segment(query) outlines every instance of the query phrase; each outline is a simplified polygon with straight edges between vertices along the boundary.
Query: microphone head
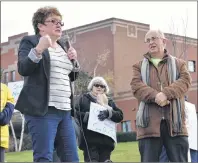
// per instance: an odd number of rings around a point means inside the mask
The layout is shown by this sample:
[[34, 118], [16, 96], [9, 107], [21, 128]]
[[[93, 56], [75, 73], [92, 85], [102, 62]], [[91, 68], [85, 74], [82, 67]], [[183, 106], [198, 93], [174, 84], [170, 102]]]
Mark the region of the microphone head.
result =
[[64, 40], [69, 41], [69, 39], [70, 39], [68, 34], [65, 34], [63, 37]]
[[66, 41], [65, 45], [67, 49], [67, 51], [70, 47], [70, 42], [68, 41]]
[[68, 34], [65, 34], [62, 38], [62, 42], [64, 46], [65, 46], [67, 50], [71, 47], [71, 44], [69, 39], [70, 39]]

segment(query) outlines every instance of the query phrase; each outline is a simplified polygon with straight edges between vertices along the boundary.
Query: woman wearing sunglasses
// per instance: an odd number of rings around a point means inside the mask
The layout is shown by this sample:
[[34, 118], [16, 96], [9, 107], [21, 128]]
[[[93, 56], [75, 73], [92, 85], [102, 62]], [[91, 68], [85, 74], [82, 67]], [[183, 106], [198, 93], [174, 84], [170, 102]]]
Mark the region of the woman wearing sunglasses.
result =
[[88, 86], [88, 90], [89, 92], [84, 94], [80, 97], [79, 102], [76, 107], [77, 115], [79, 120], [82, 124], [83, 132], [85, 137], [81, 136], [81, 141], [79, 145], [79, 148], [83, 151], [84, 157], [84, 161], [87, 162], [111, 162], [110, 159], [111, 153], [114, 149], [114, 143], [113, 139], [105, 135], [87, 129], [89, 115], [90, 107], [90, 103], [92, 102], [97, 103], [105, 107], [106, 108], [104, 111], [100, 111], [100, 114], [98, 115], [98, 119], [102, 121], [106, 119], [108, 119], [114, 122], [118, 123], [122, 121], [123, 119], [123, 115], [122, 111], [118, 108], [112, 99], [108, 98], [106, 94], [110, 93], [109, 92], [109, 88], [105, 80], [101, 77], [94, 77], [91, 81]]

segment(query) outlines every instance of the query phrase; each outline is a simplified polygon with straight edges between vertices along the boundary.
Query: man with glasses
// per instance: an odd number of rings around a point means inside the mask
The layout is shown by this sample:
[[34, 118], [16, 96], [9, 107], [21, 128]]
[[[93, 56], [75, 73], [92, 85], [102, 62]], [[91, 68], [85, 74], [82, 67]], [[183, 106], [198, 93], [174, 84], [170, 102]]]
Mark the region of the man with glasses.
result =
[[163, 145], [171, 162], [188, 162], [188, 135], [185, 123], [185, 113], [184, 96], [190, 87], [191, 85], [191, 78], [184, 60], [176, 58], [169, 54], [167, 50], [165, 49], [167, 40], [162, 32], [158, 30], [149, 30], [145, 36], [145, 42], [148, 48], [148, 52], [144, 55], [144, 59], [133, 66], [133, 75], [131, 83], [132, 91], [134, 95], [139, 101], [139, 108], [136, 116], [137, 134], [137, 138], [139, 142], [139, 149], [141, 157], [141, 162], [159, 162], [159, 158]]

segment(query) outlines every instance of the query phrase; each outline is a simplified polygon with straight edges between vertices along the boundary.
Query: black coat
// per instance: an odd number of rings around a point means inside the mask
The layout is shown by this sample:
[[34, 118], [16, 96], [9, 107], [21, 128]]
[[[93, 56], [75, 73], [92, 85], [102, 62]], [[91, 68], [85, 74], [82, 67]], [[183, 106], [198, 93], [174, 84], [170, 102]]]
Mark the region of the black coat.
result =
[[[24, 77], [24, 85], [22, 89], [16, 104], [14, 108], [18, 110], [23, 114], [25, 114], [33, 116], [44, 116], [48, 111], [49, 90], [50, 80], [49, 82], [50, 74], [50, 58], [48, 49], [45, 50], [42, 55], [42, 59], [38, 63], [34, 63], [28, 56], [29, 53], [31, 49], [36, 47], [39, 41], [40, 37], [40, 35], [34, 35], [30, 36], [25, 36], [21, 41], [19, 46], [18, 57], [18, 71], [20, 75]], [[76, 79], [78, 75], [78, 72], [73, 72], [69, 73], [70, 83]], [[73, 93], [71, 96], [71, 106], [74, 110], [73, 103]], [[58, 41], [56, 42], [64, 49], [60, 42]]]
[[[86, 113], [87, 112], [89, 112], [90, 108], [90, 102], [95, 102], [95, 100], [87, 93], [81, 96], [75, 110], [76, 110], [76, 114], [80, 123], [82, 123], [82, 126], [85, 137], [89, 147], [89, 145], [101, 145], [106, 146], [112, 148], [113, 151], [114, 147], [114, 140], [111, 138], [105, 135], [92, 131], [87, 129], [88, 121], [88, 119], [85, 123], [83, 120]], [[108, 101], [108, 105], [112, 107], [112, 116], [110, 119], [114, 122], [118, 123], [122, 121], [123, 119], [123, 113], [116, 105], [112, 99], [109, 99]], [[83, 150], [86, 149], [86, 146], [84, 137], [82, 136], [79, 148]]]

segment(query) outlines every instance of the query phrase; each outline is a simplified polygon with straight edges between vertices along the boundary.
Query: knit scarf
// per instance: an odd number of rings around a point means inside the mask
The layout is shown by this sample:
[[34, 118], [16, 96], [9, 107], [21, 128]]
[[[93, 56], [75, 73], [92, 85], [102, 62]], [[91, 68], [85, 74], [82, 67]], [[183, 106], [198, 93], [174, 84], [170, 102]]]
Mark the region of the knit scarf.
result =
[[[172, 112], [172, 124], [173, 132], [178, 133], [180, 133], [182, 128], [181, 111], [181, 106], [180, 99], [172, 99], [170, 105], [170, 109]], [[149, 109], [148, 104], [143, 101], [141, 101], [139, 105], [139, 108], [136, 117], [136, 125], [139, 127], [145, 128], [148, 127], [150, 119], [149, 118]], [[173, 83], [174, 81], [178, 79], [178, 72], [176, 66], [175, 57], [168, 55], [170, 56], [167, 61], [168, 67], [168, 76], [169, 84]], [[149, 60], [145, 58], [144, 59], [142, 63], [141, 70], [141, 72], [142, 80], [145, 84], [150, 85], [149, 68]]]
[[93, 100], [93, 101], [97, 103], [97, 97], [92, 94], [93, 93], [89, 92], [88, 93], [91, 97]]

